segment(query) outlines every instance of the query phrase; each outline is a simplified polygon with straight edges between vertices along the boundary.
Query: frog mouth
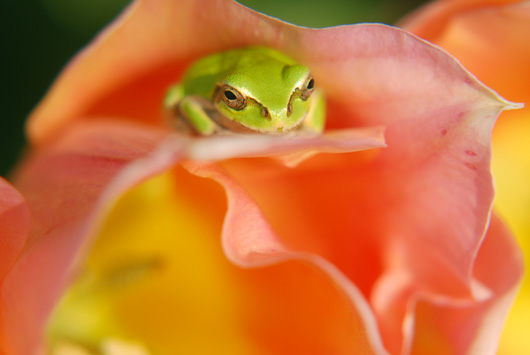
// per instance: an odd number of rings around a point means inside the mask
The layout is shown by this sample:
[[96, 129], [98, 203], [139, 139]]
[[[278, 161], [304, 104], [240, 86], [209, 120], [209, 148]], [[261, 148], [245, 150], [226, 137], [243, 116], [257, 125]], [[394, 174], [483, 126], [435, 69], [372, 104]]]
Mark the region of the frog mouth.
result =
[[[276, 125], [274, 125], [267, 129], [252, 128], [247, 126], [243, 123], [229, 118], [224, 115], [212, 105], [206, 109], [210, 118], [219, 126], [224, 130], [237, 133], [256, 134], [283, 134], [297, 130], [301, 128], [308, 114], [309, 113], [304, 114], [296, 123], [287, 125], [278, 120]], [[261, 106], [262, 116], [268, 120], [273, 120], [267, 107]], [[266, 112], [265, 117], [263, 114], [264, 110]]]
[[[287, 125], [278, 120], [276, 125], [272, 124], [270, 128], [266, 129], [252, 128], [247, 126], [239, 121], [231, 119], [221, 113], [213, 102], [202, 97], [197, 96], [193, 99], [198, 102], [204, 111], [204, 112], [218, 127], [217, 133], [231, 133], [229, 132], [244, 134], [259, 134], [280, 135], [295, 131], [301, 128], [310, 111], [301, 116], [299, 120], [293, 124]], [[192, 124], [186, 119], [186, 115], [177, 107], [177, 114], [180, 118], [180, 123], [186, 127], [186, 131], [191, 133], [195, 131]], [[269, 110], [262, 105], [262, 112], [266, 110], [267, 120], [272, 120]]]
[[237, 133], [256, 134], [284, 134], [290, 132], [295, 131], [301, 128], [305, 119], [307, 115], [302, 116], [300, 120], [293, 125], [288, 126], [284, 125], [279, 125], [274, 128], [270, 129], [255, 129], [248, 127], [241, 123], [237, 121], [232, 120], [226, 117], [217, 111], [210, 117], [217, 123], [217, 124], [225, 130], [230, 131]]

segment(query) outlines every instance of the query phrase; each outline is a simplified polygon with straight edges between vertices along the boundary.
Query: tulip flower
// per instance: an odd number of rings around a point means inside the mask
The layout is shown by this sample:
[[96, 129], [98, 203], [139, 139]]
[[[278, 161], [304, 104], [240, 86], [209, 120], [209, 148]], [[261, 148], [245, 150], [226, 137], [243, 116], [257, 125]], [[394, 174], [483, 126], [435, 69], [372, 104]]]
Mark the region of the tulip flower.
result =
[[[138, 0], [69, 64], [27, 122], [30, 151], [15, 170], [12, 181], [17, 190], [6, 184], [7, 202], [0, 204], [1, 237], [9, 242], [2, 263], [0, 343], [6, 354], [60, 353], [134, 354], [215, 353], [240, 354], [306, 354], [493, 353], [522, 275], [522, 256], [511, 234], [492, 210], [494, 191], [490, 168], [492, 127], [501, 111], [520, 107], [504, 99], [483, 84], [445, 51], [403, 30], [385, 25], [363, 24], [317, 30], [293, 26], [248, 9], [232, 1], [162, 0]], [[166, 89], [180, 80], [187, 66], [204, 55], [250, 44], [271, 47], [309, 67], [317, 85], [326, 93], [326, 128], [322, 135], [188, 137], [176, 132], [164, 121], [161, 108]], [[27, 210], [10, 219], [8, 212], [15, 205]]]
[[[530, 227], [528, 215], [530, 167], [528, 137], [530, 133], [529, 119], [530, 115], [530, 90], [528, 86], [530, 75], [528, 64], [530, 60], [530, 5], [526, 1], [438, 1], [426, 7], [404, 22], [403, 26], [434, 43], [440, 45], [454, 55], [483, 82], [492, 87], [502, 95], [527, 104], [524, 109], [506, 113], [495, 127], [493, 139], [493, 169], [497, 184], [496, 209], [505, 219], [518, 238], [527, 259], [530, 255]], [[499, 353], [517, 354], [530, 352], [530, 342], [527, 336], [526, 324], [530, 313], [530, 280], [526, 277], [514, 307], [510, 315]]]

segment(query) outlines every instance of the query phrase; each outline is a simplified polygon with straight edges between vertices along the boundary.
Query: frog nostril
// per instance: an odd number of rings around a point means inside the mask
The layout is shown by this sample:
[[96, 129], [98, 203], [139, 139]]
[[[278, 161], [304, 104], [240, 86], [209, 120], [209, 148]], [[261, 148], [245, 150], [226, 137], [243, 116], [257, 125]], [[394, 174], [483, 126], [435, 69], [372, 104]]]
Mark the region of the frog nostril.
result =
[[262, 107], [261, 110], [261, 115], [265, 118], [270, 119], [271, 117], [270, 118], [270, 113], [268, 109], [266, 107]]

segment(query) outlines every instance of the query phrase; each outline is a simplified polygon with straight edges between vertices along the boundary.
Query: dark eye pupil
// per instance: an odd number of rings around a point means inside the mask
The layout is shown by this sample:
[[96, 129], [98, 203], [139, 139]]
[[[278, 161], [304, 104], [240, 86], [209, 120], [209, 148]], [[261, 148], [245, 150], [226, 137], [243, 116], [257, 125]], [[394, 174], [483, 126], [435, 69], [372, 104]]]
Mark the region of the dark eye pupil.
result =
[[224, 93], [225, 97], [229, 100], [234, 100], [236, 99], [236, 95], [233, 92], [229, 91], [224, 91]]
[[307, 89], [311, 90], [312, 88], [313, 90], [314, 84], [314, 79], [311, 79], [308, 83], [307, 85]]

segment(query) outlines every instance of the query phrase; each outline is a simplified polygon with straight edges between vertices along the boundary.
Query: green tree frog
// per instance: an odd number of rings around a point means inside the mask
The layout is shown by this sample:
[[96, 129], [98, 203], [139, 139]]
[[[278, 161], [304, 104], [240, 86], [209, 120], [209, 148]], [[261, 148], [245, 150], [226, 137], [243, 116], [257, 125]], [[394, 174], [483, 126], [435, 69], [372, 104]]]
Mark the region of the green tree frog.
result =
[[297, 130], [319, 133], [323, 130], [325, 122], [325, 102], [322, 92], [316, 87], [315, 82], [307, 67], [299, 64], [282, 53], [266, 47], [246, 47], [217, 53], [203, 58], [191, 65], [181, 82], [171, 87], [166, 96], [164, 105], [177, 129], [205, 136], [225, 132], [281, 134]]

